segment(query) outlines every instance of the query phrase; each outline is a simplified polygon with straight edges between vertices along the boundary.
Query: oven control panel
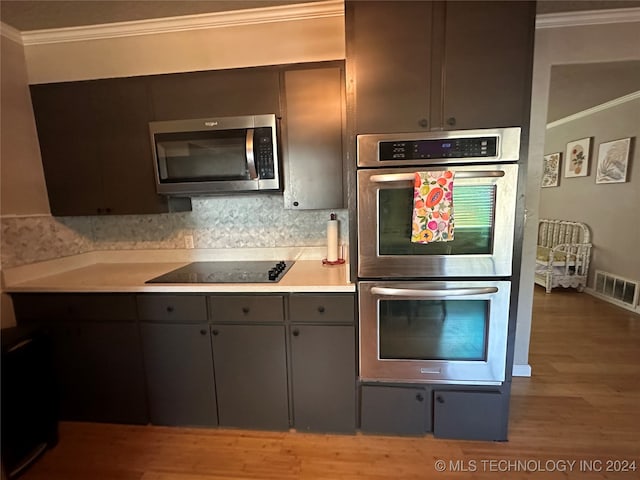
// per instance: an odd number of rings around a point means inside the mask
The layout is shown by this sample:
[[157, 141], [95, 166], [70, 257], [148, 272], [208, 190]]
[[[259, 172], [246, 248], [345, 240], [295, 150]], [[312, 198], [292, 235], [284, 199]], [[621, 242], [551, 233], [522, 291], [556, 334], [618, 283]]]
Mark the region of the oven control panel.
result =
[[425, 139], [409, 141], [379, 141], [379, 160], [383, 161], [406, 160], [435, 159], [443, 159], [497, 157], [498, 138], [494, 136], [462, 138], [432, 139]]

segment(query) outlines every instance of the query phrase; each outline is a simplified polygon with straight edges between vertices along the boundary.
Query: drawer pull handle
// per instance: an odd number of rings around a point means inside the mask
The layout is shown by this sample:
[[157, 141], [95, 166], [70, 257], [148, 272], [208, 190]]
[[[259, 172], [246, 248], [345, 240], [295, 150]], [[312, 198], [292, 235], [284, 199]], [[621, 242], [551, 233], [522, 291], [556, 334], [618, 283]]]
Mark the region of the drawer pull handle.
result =
[[200, 332], [200, 334], [204, 336], [205, 335], [207, 334], [207, 330], [205, 329], [201, 329]]
[[292, 331], [293, 336], [298, 337], [300, 335], [300, 331], [297, 329], [296, 329]]
[[219, 332], [217, 329], [213, 329], [215, 330], [212, 330], [212, 334], [215, 336], [216, 336], [220, 333]]
[[174, 311], [174, 307], [170, 305], [171, 306], [167, 306], [166, 309], [167, 312], [172, 313]]
[[242, 311], [244, 314], [248, 314], [250, 312], [250, 308], [248, 307], [242, 307]]
[[424, 397], [421, 393], [417, 393], [419, 394], [416, 394], [416, 400], [420, 402], [423, 402], [424, 401]]
[[444, 398], [442, 396], [438, 395], [437, 397], [436, 395], [436, 401], [441, 404], [444, 404], [445, 402]]
[[320, 313], [324, 313], [325, 311], [325, 307], [323, 306], [319, 306], [317, 309], [318, 312]]

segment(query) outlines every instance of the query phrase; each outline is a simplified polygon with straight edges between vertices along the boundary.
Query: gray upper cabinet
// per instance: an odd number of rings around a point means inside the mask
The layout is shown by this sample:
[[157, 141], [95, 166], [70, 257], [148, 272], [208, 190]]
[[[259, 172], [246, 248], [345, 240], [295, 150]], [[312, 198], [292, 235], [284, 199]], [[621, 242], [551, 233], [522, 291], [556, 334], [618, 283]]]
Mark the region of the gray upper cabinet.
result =
[[528, 124], [535, 15], [535, 2], [447, 1], [398, 2], [394, 1], [347, 1], [346, 22], [348, 84], [352, 90], [355, 134], [413, 132], [423, 130], [438, 130], [518, 126]]
[[279, 96], [279, 70], [272, 67], [251, 68], [161, 75], [150, 77], [154, 120], [172, 120], [242, 115], [271, 114], [281, 116]]
[[151, 119], [151, 108], [146, 81], [142, 78], [128, 78], [36, 85], [30, 87], [51, 211], [56, 216], [111, 214], [143, 214], [190, 210], [190, 199], [170, 199], [156, 193], [148, 128], [148, 123]]
[[330, 209], [343, 207], [343, 139], [345, 110], [344, 105], [344, 70], [341, 62], [325, 68], [293, 69], [284, 71], [284, 93], [286, 113], [282, 130], [282, 145], [285, 162], [284, 170], [285, 176], [284, 204], [286, 209]]

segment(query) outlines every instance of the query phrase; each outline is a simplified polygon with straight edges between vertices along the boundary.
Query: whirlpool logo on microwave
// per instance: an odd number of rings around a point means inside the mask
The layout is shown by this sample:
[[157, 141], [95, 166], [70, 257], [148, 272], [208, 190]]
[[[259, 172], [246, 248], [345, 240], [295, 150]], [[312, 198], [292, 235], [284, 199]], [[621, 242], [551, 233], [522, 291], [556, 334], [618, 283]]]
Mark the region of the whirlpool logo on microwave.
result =
[[205, 126], [210, 127], [217, 126], [218, 124], [218, 122], [216, 121], [207, 121], [203, 123]]

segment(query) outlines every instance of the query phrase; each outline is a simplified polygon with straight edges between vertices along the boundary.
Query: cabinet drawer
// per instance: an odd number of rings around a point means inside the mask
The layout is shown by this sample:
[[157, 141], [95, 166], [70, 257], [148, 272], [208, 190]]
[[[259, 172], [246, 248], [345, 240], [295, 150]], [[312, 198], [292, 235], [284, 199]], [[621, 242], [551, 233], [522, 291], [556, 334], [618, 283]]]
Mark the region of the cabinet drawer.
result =
[[215, 322], [280, 322], [284, 321], [284, 301], [283, 296], [272, 296], [264, 295], [262, 296], [215, 296], [209, 297], [210, 307], [210, 319]]
[[136, 317], [135, 295], [123, 294], [106, 294], [13, 294], [12, 296], [16, 317], [20, 323], [24, 321], [44, 321], [48, 322], [55, 321], [78, 320], [113, 321], [135, 321]]
[[337, 323], [353, 324], [355, 317], [355, 301], [353, 295], [292, 295], [289, 300], [291, 322]]
[[140, 320], [176, 323], [198, 323], [207, 322], [206, 297], [202, 296], [176, 295], [139, 295], [137, 298], [138, 311]]

